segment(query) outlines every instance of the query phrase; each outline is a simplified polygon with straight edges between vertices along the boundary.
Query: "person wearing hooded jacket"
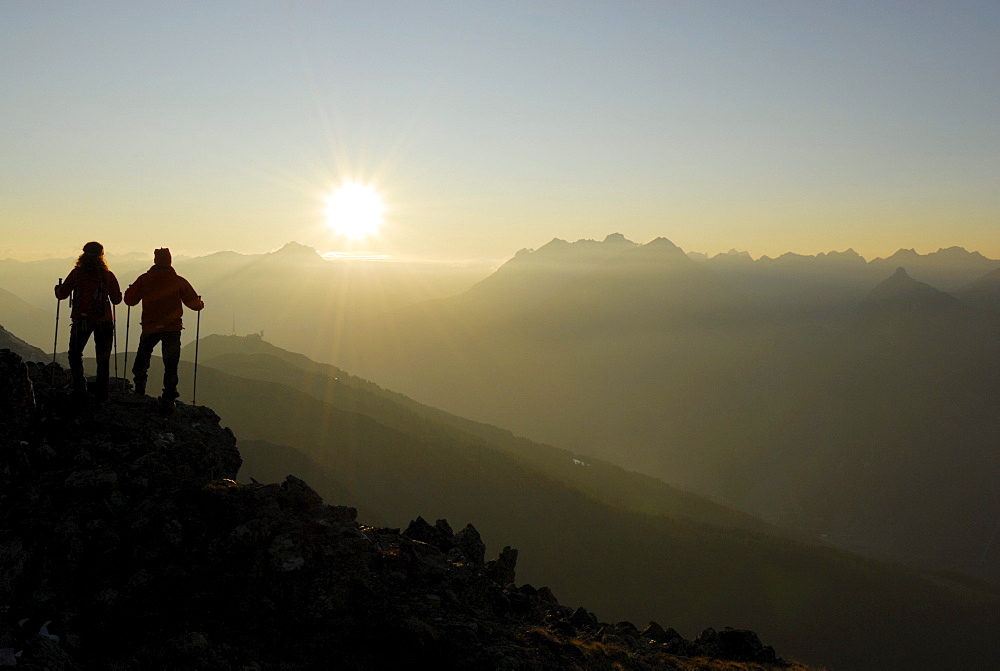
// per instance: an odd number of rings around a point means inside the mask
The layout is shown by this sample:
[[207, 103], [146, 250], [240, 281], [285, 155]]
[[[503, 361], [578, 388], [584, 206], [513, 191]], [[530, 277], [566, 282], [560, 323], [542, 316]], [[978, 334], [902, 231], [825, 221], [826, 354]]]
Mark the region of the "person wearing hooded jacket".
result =
[[154, 249], [154, 265], [131, 284], [124, 294], [124, 302], [131, 307], [142, 301], [141, 325], [142, 329], [132, 370], [136, 394], [145, 394], [148, 368], [153, 350], [160, 343], [164, 369], [161, 403], [171, 407], [179, 395], [177, 391], [180, 350], [180, 333], [183, 327], [182, 318], [184, 306], [196, 311], [203, 309], [204, 303], [188, 281], [177, 274], [172, 265], [172, 258], [168, 248]]
[[114, 339], [114, 317], [111, 305], [122, 302], [122, 295], [117, 278], [105, 262], [103, 245], [95, 241], [84, 244], [83, 252], [78, 258], [74, 267], [62, 283], [54, 287], [56, 299], [63, 300], [72, 295], [71, 330], [68, 357], [73, 382], [74, 396], [81, 397], [87, 392], [83, 364], [83, 351], [92, 334], [94, 338], [97, 366], [94, 395], [100, 402], [107, 399], [110, 369], [109, 363]]

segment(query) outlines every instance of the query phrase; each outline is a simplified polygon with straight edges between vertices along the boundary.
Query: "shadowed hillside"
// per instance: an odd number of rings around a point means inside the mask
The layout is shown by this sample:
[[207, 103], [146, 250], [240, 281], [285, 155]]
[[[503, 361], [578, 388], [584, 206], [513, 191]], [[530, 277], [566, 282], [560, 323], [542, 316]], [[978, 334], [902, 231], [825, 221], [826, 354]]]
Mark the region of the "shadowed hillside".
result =
[[[964, 572], [1000, 584], [1000, 539], [997, 535], [1000, 424], [994, 379], [1000, 376], [1000, 314], [970, 307], [918, 278], [934, 277], [953, 286], [999, 263], [956, 248], [921, 256], [909, 250], [890, 258], [911, 261], [916, 269], [900, 279], [880, 261], [867, 263], [853, 252], [752, 261], [738, 255], [697, 263], [666, 239], [639, 246], [612, 235], [605, 241], [553, 242], [534, 252], [523, 252], [463, 296], [400, 310], [389, 319], [351, 324], [332, 336], [339, 361], [349, 369], [440, 408], [508, 428], [538, 440], [616, 463], [846, 548], [918, 566]], [[918, 294], [901, 299], [895, 294], [909, 286]]]
[[113, 392], [108, 403], [90, 409], [71, 403], [69, 374], [57, 366], [24, 365], [18, 356], [4, 349], [0, 353], [0, 418], [0, 654], [0, 664], [29, 670], [66, 671], [89, 668], [292, 669], [339, 668], [353, 670], [391, 668], [480, 669], [517, 668], [577, 669], [767, 669], [804, 667], [784, 662], [751, 631], [708, 629], [693, 641], [652, 622], [641, 631], [629, 622], [605, 623], [587, 609], [562, 606], [549, 589], [514, 584], [517, 551], [505, 547], [496, 559], [487, 560], [483, 542], [472, 524], [456, 532], [442, 519], [431, 525], [418, 516], [404, 531], [358, 524], [354, 508], [326, 504], [303, 480], [289, 475], [279, 484], [238, 485], [233, 479], [242, 462], [232, 432], [219, 426], [219, 417], [209, 408], [184, 406], [163, 417], [153, 399]]
[[[212, 335], [202, 340], [198, 349], [201, 363], [239, 376], [280, 383], [343, 411], [370, 416], [381, 424], [419, 437], [427, 442], [444, 443], [476, 449], [486, 445], [508, 454], [557, 479], [571, 482], [596, 498], [644, 513], [664, 513], [727, 527], [778, 533], [778, 529], [755, 518], [675, 488], [653, 478], [629, 472], [605, 462], [584, 458], [569, 451], [535, 443], [493, 426], [471, 421], [424, 405], [332, 366], [315, 362], [302, 355], [283, 350], [257, 336], [238, 337]], [[194, 346], [187, 346], [183, 353], [184, 359], [193, 360]]]
[[0, 326], [0, 349], [8, 349], [18, 354], [21, 358], [29, 361], [40, 362], [51, 361], [51, 355], [47, 354], [41, 350], [25, 342], [5, 329], [3, 326]]
[[995, 311], [1000, 311], [1000, 269], [997, 269], [955, 291], [954, 295], [967, 304], [972, 306]]
[[[54, 331], [55, 309], [55, 300], [53, 296], [51, 302], [52, 312], [48, 315], [42, 310], [31, 305], [9, 291], [0, 288], [0, 323], [35, 347], [48, 346], [50, 355]], [[68, 325], [68, 310], [65, 316]]]
[[[280, 476], [291, 447], [305, 453], [325, 482], [350, 493], [363, 515], [369, 511], [390, 525], [403, 525], [415, 509], [427, 518], [474, 519], [485, 538], [522, 549], [521, 576], [534, 584], [547, 584], [569, 604], [585, 604], [614, 618], [644, 619], [663, 612], [679, 631], [696, 631], [719, 619], [734, 627], [752, 627], [789, 654], [842, 668], [884, 668], [904, 659], [909, 668], [935, 668], [944, 662], [944, 651], [919, 633], [930, 628], [967, 642], [972, 656], [993, 657], [989, 635], [969, 633], [996, 621], [996, 591], [947, 578], [921, 575], [826, 548], [808, 546], [745, 530], [727, 529], [675, 515], [636, 513], [636, 502], [624, 493], [617, 501], [582, 482], [559, 476], [559, 468], [545, 469], [490, 441], [469, 441], [426, 419], [413, 424], [399, 420], [410, 413], [394, 406], [390, 398], [351, 401], [353, 387], [375, 386], [356, 379], [326, 381], [333, 400], [326, 402], [285, 384], [226, 375], [203, 363], [199, 370], [199, 399], [211, 404], [246, 442], [246, 475], [268, 479]], [[303, 362], [297, 355], [266, 354], [259, 368], [244, 356], [238, 358], [243, 375], [277, 374], [282, 357]], [[257, 339], [224, 339], [207, 346], [208, 352], [226, 345], [258, 352], [271, 348]], [[309, 380], [317, 365], [311, 363], [309, 376], [291, 368], [281, 373], [287, 379]], [[671, 505], [666, 487], [659, 505], [664, 513]], [[582, 469], [566, 454], [565, 472]], [[394, 426], [383, 425], [379, 417], [395, 417]], [[858, 633], [880, 631], [874, 640]], [[622, 485], [629, 488], [629, 474], [622, 473]], [[190, 363], [181, 372], [190, 380]], [[272, 445], [284, 447], [271, 455]]]

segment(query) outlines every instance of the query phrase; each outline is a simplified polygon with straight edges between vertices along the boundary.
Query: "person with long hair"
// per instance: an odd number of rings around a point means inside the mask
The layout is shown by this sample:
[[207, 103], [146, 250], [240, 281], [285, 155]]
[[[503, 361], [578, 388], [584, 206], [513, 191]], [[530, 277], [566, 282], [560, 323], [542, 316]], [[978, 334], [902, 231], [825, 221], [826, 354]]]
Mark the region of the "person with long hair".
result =
[[122, 293], [117, 279], [106, 263], [103, 246], [97, 242], [91, 241], [86, 244], [74, 267], [64, 281], [55, 287], [56, 298], [62, 300], [71, 297], [71, 330], [68, 357], [72, 375], [74, 396], [78, 398], [85, 396], [87, 389], [83, 366], [83, 351], [92, 334], [94, 339], [97, 368], [95, 384], [93, 391], [96, 399], [102, 401], [107, 399], [110, 369], [110, 359], [114, 338], [114, 320], [112, 304], [118, 305], [122, 300]]

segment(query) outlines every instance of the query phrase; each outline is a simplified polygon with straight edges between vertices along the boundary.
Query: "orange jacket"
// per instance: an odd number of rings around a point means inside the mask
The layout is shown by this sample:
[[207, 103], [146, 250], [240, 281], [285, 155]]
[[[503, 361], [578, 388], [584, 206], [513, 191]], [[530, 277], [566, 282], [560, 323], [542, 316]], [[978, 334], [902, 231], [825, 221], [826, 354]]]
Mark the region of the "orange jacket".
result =
[[58, 300], [66, 299], [77, 289], [90, 293], [97, 290], [109, 300], [103, 300], [103, 309], [93, 314], [82, 314], [82, 310], [90, 303], [90, 297], [76, 296], [72, 302], [71, 320], [88, 320], [92, 322], [98, 322], [109, 321], [113, 319], [111, 303], [118, 305], [122, 300], [122, 293], [116, 277], [110, 270], [88, 269], [74, 267], [63, 282], [55, 287], [55, 294]]
[[171, 266], [154, 266], [136, 280], [125, 292], [124, 299], [127, 305], [132, 306], [142, 302], [141, 330], [146, 333], [178, 331], [182, 329], [182, 304], [195, 311], [199, 311], [205, 306], [188, 281], [177, 274]]

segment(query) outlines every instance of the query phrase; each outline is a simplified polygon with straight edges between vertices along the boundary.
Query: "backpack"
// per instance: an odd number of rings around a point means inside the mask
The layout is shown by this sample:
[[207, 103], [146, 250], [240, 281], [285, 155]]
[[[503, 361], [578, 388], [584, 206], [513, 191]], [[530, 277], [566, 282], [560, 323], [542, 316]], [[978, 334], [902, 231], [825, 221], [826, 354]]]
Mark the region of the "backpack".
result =
[[81, 272], [72, 295], [72, 314], [76, 317], [83, 318], [94, 321], [103, 319], [107, 314], [108, 294], [105, 285], [105, 272], [100, 271]]

